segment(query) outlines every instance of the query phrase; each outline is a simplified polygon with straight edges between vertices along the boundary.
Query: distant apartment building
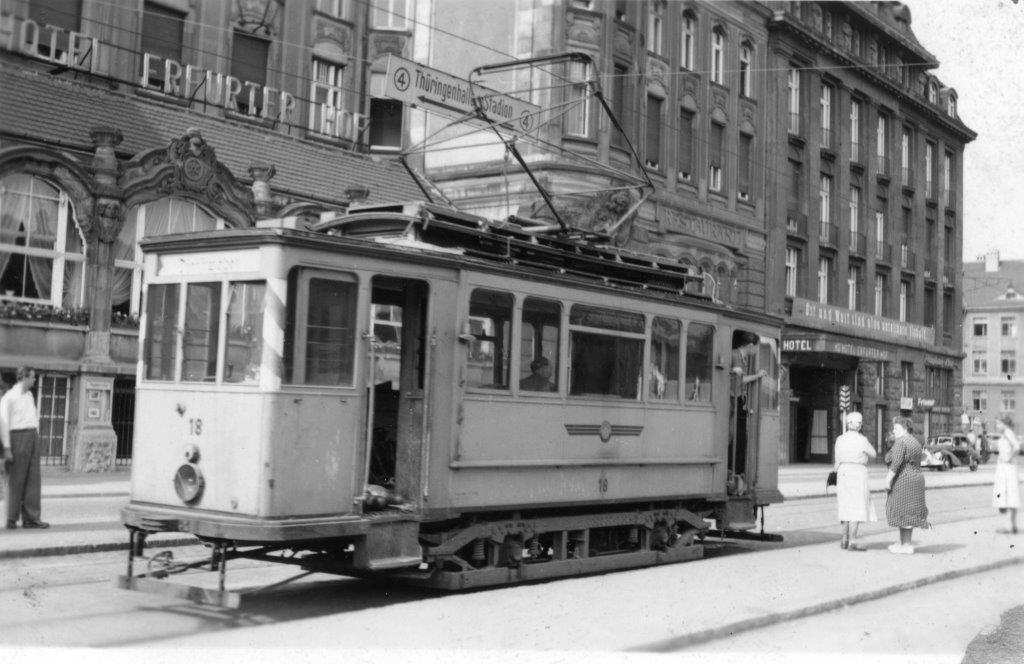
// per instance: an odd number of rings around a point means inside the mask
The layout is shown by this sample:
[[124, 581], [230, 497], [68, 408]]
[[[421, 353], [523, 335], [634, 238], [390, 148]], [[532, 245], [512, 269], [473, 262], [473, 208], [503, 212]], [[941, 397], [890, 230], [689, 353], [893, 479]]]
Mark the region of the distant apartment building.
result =
[[1000, 260], [999, 251], [990, 251], [981, 261], [964, 262], [964, 332], [963, 336], [964, 368], [963, 408], [968, 420], [979, 431], [983, 425], [988, 432], [994, 432], [994, 420], [1008, 414], [1019, 428], [1024, 423], [1024, 370], [1024, 330], [1024, 293], [1018, 292], [1017, 287], [1024, 288], [1024, 260]]

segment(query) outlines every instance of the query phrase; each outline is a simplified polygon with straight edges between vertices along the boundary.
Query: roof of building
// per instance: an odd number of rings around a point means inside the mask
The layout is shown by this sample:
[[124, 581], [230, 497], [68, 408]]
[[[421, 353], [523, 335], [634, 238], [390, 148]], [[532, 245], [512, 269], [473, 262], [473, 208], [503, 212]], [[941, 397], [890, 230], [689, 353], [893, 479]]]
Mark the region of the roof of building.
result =
[[272, 129], [245, 122], [218, 118], [173, 102], [162, 102], [127, 91], [85, 83], [61, 76], [53, 76], [37, 69], [0, 67], [0, 87], [3, 91], [2, 124], [10, 134], [38, 137], [51, 141], [57, 146], [73, 148], [90, 144], [89, 129], [97, 125], [116, 128], [124, 135], [117, 151], [134, 155], [153, 148], [165, 146], [184, 135], [190, 127], [196, 127], [215, 150], [218, 159], [241, 181], [250, 182], [249, 168], [255, 161], [275, 166], [276, 175], [270, 182], [272, 192], [323, 201], [344, 200], [346, 188], [361, 186], [369, 189], [369, 203], [422, 197], [422, 193], [402, 166], [393, 159], [381, 159], [343, 149], [335, 145], [294, 137]]
[[997, 260], [998, 270], [986, 272], [986, 263], [982, 261], [963, 263], [963, 300], [965, 308], [969, 310], [987, 309], [994, 310], [1024, 309], [1024, 260]]

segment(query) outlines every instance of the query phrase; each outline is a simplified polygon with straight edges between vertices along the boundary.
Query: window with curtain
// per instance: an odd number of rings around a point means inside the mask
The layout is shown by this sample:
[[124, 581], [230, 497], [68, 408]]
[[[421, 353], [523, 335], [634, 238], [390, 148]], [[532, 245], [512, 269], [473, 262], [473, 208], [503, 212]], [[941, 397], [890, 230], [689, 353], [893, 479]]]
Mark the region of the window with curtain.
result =
[[0, 179], [0, 299], [42, 303], [65, 308], [81, 307], [83, 302], [85, 263], [84, 243], [74, 219], [73, 210], [65, 194], [45, 181], [32, 175], [15, 173]]
[[[236, 77], [243, 83], [241, 92], [237, 96], [237, 112], [256, 115], [262, 110], [263, 94], [262, 86], [266, 85], [270, 42], [265, 39], [236, 30], [233, 34], [233, 40], [231, 58], [231, 75]], [[255, 88], [246, 83], [256, 84]]]
[[308, 128], [312, 131], [328, 135], [339, 133], [338, 123], [342, 120], [337, 113], [344, 108], [344, 93], [343, 84], [344, 66], [313, 57], [312, 64], [312, 75], [310, 96]]
[[[142, 13], [142, 24], [141, 47], [142, 52], [151, 54], [181, 63], [183, 42], [185, 15], [152, 2], [144, 2]], [[164, 70], [161, 62], [159, 66], [153, 67], [146, 74], [150, 85], [162, 88], [164, 81]], [[192, 94], [190, 90], [185, 93]]]
[[215, 217], [193, 202], [175, 198], [167, 198], [133, 207], [127, 211], [115, 248], [115, 266], [111, 286], [112, 311], [124, 314], [138, 315], [141, 300], [142, 284], [142, 254], [138, 242], [144, 237], [208, 230], [221, 229], [226, 227], [224, 220]]

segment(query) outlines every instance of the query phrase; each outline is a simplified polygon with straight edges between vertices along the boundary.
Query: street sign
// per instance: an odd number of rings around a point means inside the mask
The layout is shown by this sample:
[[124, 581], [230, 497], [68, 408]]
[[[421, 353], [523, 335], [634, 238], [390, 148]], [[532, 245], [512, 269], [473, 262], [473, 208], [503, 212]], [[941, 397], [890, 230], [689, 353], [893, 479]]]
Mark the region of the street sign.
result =
[[463, 114], [474, 114], [478, 108], [474, 105], [474, 97], [480, 105], [482, 113], [487, 121], [517, 132], [526, 133], [536, 127], [541, 107], [514, 97], [503, 94], [446, 73], [394, 55], [389, 55], [384, 96], [418, 107], [427, 106], [439, 107]]
[[840, 399], [840, 409], [847, 412], [851, 406], [851, 388], [847, 384], [840, 387], [839, 401]]

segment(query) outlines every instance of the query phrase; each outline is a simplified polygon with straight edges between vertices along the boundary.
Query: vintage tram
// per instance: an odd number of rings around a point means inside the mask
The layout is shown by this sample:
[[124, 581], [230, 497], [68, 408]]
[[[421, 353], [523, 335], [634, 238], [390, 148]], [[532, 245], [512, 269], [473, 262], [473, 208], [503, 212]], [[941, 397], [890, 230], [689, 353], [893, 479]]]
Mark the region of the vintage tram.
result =
[[[165, 592], [227, 606], [238, 599], [223, 586], [227, 560], [240, 557], [286, 562], [310, 571], [387, 576], [436, 587], [462, 589], [700, 558], [710, 519], [720, 532], [755, 529], [756, 509], [783, 500], [777, 488], [779, 319], [722, 305], [701, 288], [703, 277], [674, 261], [620, 250], [587, 233], [553, 233], [534, 220], [491, 221], [430, 203], [360, 208], [313, 225], [294, 218], [262, 221], [256, 229], [211, 231], [145, 240], [145, 310], [141, 321], [131, 498], [121, 517], [130, 534], [129, 572], [119, 579], [121, 587]], [[213, 549], [207, 564], [221, 571], [216, 589], [169, 583], [164, 572], [137, 572], [146, 535], [169, 531], [191, 532]], [[740, 332], [755, 332], [760, 342], [747, 370], [768, 372], [767, 378], [751, 385], [744, 405], [746, 446], [736, 445], [735, 389], [730, 390], [733, 338]]]

